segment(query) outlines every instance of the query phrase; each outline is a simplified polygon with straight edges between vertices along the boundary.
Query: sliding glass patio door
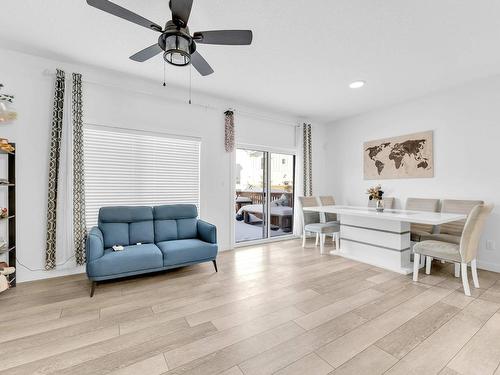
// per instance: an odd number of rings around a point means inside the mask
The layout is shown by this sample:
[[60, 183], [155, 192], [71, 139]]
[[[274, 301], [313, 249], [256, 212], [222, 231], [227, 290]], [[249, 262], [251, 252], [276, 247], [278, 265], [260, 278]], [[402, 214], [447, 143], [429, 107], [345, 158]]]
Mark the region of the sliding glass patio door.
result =
[[277, 153], [266, 151], [238, 148], [236, 152], [235, 183], [236, 187], [235, 206], [235, 243], [261, 240], [286, 235], [293, 233], [294, 187], [295, 156], [291, 154]]

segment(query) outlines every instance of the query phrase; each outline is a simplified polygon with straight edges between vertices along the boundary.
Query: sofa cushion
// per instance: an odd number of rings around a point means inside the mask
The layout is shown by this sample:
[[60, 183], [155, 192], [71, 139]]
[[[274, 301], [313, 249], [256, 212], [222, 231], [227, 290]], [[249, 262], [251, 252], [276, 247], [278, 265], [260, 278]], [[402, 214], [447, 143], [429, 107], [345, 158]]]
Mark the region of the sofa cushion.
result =
[[104, 242], [104, 247], [107, 248], [117, 245], [127, 246], [130, 244], [129, 239], [129, 223], [100, 223], [99, 226], [103, 234]]
[[178, 219], [177, 222], [177, 231], [178, 239], [195, 239], [198, 237], [197, 232], [197, 219], [195, 218], [188, 218], [184, 219]]
[[177, 221], [172, 219], [165, 220], [154, 220], [154, 231], [155, 243], [172, 240], [177, 240]]
[[196, 206], [191, 204], [177, 204], [173, 205], [167, 205], [157, 206], [153, 208], [153, 215], [155, 220], [169, 220], [188, 219], [197, 218], [198, 215]]
[[99, 211], [99, 223], [128, 223], [142, 221], [153, 220], [153, 212], [152, 207], [144, 206], [115, 206], [111, 207], [102, 207]]
[[104, 240], [104, 246], [108, 248], [114, 245], [133, 245], [137, 243], [154, 243], [153, 216], [153, 210], [151, 207], [141, 206], [134, 207], [130, 206], [115, 206], [113, 207], [102, 207], [99, 211], [98, 225], [103, 234]]
[[172, 240], [193, 238], [197, 238], [197, 206], [190, 204], [177, 204], [175, 205], [167, 205], [157, 206], [153, 208], [153, 212], [155, 233], [155, 243]]
[[217, 245], [208, 243], [197, 239], [183, 239], [181, 240], [166, 241], [157, 243], [157, 245], [163, 254], [163, 258], [164, 266], [178, 265], [205, 260], [215, 259], [217, 252]]
[[157, 269], [163, 267], [163, 257], [162, 252], [155, 244], [144, 244], [142, 245], [137, 245], [125, 246], [123, 251], [113, 251], [113, 249], [105, 249], [103, 256], [94, 261], [88, 263], [87, 270], [90, 277], [98, 277], [150, 269]]
[[154, 234], [153, 221], [151, 220], [145, 221], [133, 222], [129, 224], [129, 242], [131, 245], [139, 243], [154, 243]]

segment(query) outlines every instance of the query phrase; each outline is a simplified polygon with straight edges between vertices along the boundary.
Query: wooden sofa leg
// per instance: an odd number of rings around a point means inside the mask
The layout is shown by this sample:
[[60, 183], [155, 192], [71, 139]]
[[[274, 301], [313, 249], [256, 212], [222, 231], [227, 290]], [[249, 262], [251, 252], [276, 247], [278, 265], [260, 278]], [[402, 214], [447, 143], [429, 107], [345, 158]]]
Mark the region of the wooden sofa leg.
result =
[[96, 281], [92, 281], [91, 284], [90, 297], [92, 298], [94, 295], [96, 284], [97, 284]]
[[218, 272], [218, 270], [216, 260], [214, 260], [212, 261], [216, 272]]

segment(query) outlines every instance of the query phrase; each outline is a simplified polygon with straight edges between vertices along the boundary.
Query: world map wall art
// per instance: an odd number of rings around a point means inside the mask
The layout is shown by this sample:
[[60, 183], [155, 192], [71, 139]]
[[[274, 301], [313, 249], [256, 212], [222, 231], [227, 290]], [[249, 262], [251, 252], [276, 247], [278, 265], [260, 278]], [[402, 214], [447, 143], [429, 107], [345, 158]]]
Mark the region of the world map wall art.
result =
[[434, 176], [433, 155], [433, 131], [429, 131], [419, 133], [365, 142], [363, 150], [364, 156], [364, 179], [368, 180], [379, 179], [423, 178], [429, 178]]

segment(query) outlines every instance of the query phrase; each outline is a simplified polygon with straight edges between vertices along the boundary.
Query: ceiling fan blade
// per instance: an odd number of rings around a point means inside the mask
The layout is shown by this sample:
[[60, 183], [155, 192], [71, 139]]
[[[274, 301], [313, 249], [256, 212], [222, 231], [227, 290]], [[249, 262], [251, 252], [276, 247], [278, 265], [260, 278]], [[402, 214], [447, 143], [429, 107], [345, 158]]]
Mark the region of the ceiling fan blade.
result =
[[182, 21], [184, 24], [184, 26], [187, 25], [190, 15], [192, 7], [193, 0], [170, 0], [170, 6], [172, 13], [173, 19], [177, 19]]
[[158, 43], [155, 44], [150, 46], [138, 52], [131, 56], [130, 57], [131, 60], [138, 62], [143, 62], [155, 56], [163, 51], [158, 44]]
[[107, 0], [87, 0], [87, 4], [101, 10], [144, 27], [156, 31], [162, 31], [162, 27], [151, 21], [131, 11], [111, 2]]
[[206, 76], [211, 74], [215, 72], [213, 70], [211, 67], [205, 59], [196, 51], [191, 55], [191, 63], [195, 68], [202, 76]]
[[193, 39], [198, 43], [207, 44], [230, 45], [249, 45], [252, 41], [253, 35], [251, 30], [220, 30], [216, 31], [207, 31], [195, 32], [193, 35]]

